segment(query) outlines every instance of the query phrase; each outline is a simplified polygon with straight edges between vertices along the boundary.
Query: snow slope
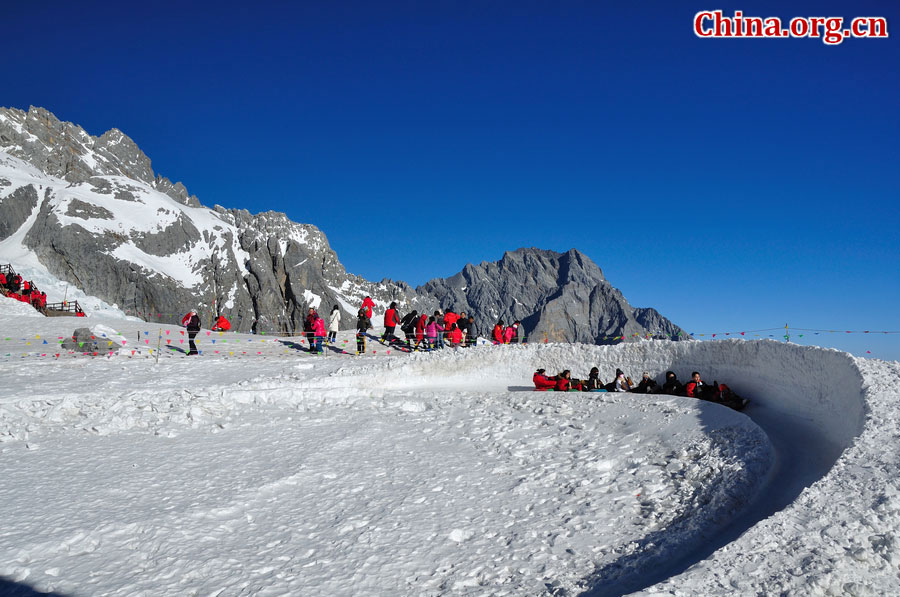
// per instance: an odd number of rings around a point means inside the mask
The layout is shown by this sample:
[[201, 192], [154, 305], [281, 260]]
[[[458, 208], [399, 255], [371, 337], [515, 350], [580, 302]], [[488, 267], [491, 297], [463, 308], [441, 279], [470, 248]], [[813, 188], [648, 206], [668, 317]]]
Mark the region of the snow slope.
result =
[[[702, 343], [650, 342], [612, 347], [574, 345], [488, 346], [429, 354], [400, 354], [371, 342], [366, 356], [343, 354], [353, 338], [343, 334], [325, 357], [312, 356], [289, 339], [201, 333], [199, 359], [182, 356], [180, 329], [137, 322], [102, 320], [130, 340], [119, 354], [104, 359], [49, 351], [55, 341], [90, 320], [44, 319], [25, 306], [0, 298], [0, 374], [7, 386], [21, 389], [0, 399], [0, 541], [0, 592], [28, 587], [70, 595], [295, 594], [511, 595], [644, 592], [671, 594], [890, 594], [900, 588], [898, 462], [890, 446], [897, 441], [900, 364], [858, 359], [841, 352], [761, 341]], [[708, 403], [674, 397], [525, 391], [536, 366], [583, 375], [595, 364], [606, 377], [618, 366], [635, 376], [645, 369], [658, 378], [670, 367], [685, 379], [694, 368], [755, 399], [745, 415]], [[158, 362], [147, 354], [160, 332], [170, 342]]]

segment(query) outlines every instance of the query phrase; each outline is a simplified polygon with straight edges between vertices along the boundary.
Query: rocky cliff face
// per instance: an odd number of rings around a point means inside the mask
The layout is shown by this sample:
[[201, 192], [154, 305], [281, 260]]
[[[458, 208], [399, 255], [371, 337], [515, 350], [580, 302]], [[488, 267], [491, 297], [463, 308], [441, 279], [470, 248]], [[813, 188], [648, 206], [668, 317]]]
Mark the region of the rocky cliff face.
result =
[[500, 261], [467, 266], [459, 273], [449, 278], [432, 280], [418, 289], [421, 293], [437, 297], [442, 307], [480, 314], [482, 332], [487, 334], [491, 326], [501, 319], [506, 325], [517, 320], [523, 322], [531, 341], [557, 341], [595, 343], [610, 343], [623, 336], [676, 336], [683, 331], [652, 309], [636, 309], [630, 306], [621, 293], [606, 280], [598, 266], [586, 256], [574, 249], [564, 253], [535, 249], [520, 249], [505, 254]]
[[293, 222], [281, 213], [203, 207], [182, 185], [154, 174], [150, 161], [130, 138], [114, 129], [97, 138], [37, 107], [25, 111], [0, 108], [0, 262], [5, 244], [16, 243], [32, 251], [51, 274], [133, 314], [174, 322], [191, 307], [210, 317], [224, 312], [238, 331], [291, 332], [299, 329], [309, 306], [325, 314], [334, 304], [341, 307], [343, 329], [354, 326], [356, 310], [367, 294], [383, 309], [393, 300], [401, 304], [401, 311], [431, 312], [439, 306], [475, 315], [484, 337], [497, 320], [522, 320], [530, 337], [558, 341], [607, 342], [611, 337], [653, 334], [672, 335], [681, 330], [652, 309], [633, 309], [590, 259], [574, 249], [564, 254], [525, 248], [506, 254], [499, 262], [468, 266], [451, 278], [433, 280], [415, 290], [403, 282], [372, 282], [347, 273], [319, 228]]

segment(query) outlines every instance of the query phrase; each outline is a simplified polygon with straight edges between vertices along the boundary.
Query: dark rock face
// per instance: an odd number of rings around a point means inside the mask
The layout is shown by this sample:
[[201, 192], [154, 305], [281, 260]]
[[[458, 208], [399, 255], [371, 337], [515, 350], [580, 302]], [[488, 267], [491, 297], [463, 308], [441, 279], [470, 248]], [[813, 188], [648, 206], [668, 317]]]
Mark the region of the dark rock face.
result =
[[599, 267], [583, 254], [573, 249], [566, 253], [524, 248], [505, 254], [499, 262], [468, 265], [459, 273], [449, 278], [432, 280], [417, 289], [421, 293], [437, 297], [442, 307], [474, 314], [484, 335], [501, 319], [506, 326], [516, 320], [523, 322], [529, 341], [554, 341], [596, 343], [609, 343], [622, 336], [641, 335], [673, 336], [683, 331], [651, 309], [636, 309], [630, 306], [619, 291], [609, 284]]
[[[26, 186], [18, 187], [0, 201], [0, 241], [4, 240], [19, 229], [32, 213], [38, 203], [38, 193], [32, 184]], [[7, 180], [7, 186], [11, 186], [11, 182]]]
[[525, 248], [506, 253], [500, 261], [467, 266], [450, 278], [433, 280], [415, 289], [403, 282], [372, 282], [346, 272], [324, 234], [315, 226], [292, 222], [282, 213], [204, 207], [181, 185], [155, 175], [148, 159], [130, 138], [114, 128], [98, 138], [40, 108], [21, 110], [0, 108], [0, 241], [10, 236], [32, 219], [23, 241], [53, 275], [128, 312], [166, 323], [178, 323], [186, 311], [197, 308], [205, 327], [220, 313], [227, 315], [235, 330], [286, 334], [301, 330], [309, 307], [315, 307], [323, 317], [338, 304], [344, 330], [355, 327], [356, 312], [365, 296], [372, 296], [378, 307], [373, 319], [377, 326], [389, 302], [396, 301], [402, 312], [430, 313], [439, 307], [474, 315], [481, 336], [488, 336], [495, 322], [521, 320], [531, 341], [610, 342], [612, 337], [653, 334], [671, 336], [681, 331], [653, 309], [633, 309], [590, 259], [574, 249], [564, 253]]

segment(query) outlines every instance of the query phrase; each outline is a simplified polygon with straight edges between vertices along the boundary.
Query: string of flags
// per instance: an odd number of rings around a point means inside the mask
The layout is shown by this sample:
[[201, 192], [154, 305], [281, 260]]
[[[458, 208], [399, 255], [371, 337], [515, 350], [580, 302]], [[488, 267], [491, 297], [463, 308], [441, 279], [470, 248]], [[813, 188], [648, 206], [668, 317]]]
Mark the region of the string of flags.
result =
[[[71, 355], [112, 356], [118, 348], [111, 351], [101, 350], [112, 348], [114, 344], [123, 348], [134, 356], [157, 355], [157, 348], [153, 346], [154, 340], [160, 348], [165, 340], [165, 346], [178, 352], [178, 347], [185, 344], [186, 332], [182, 330], [160, 330], [159, 332], [143, 331], [138, 332], [138, 341], [131, 343], [121, 335], [114, 340], [103, 334], [98, 338], [92, 335], [89, 341], [78, 341], [77, 346], [83, 351], [32, 352], [39, 347], [63, 344], [68, 338], [61, 336], [43, 336], [37, 333], [34, 338], [14, 337], [1, 337], [2, 342], [22, 343], [26, 346], [36, 348], [23, 352], [3, 351], [0, 345], [0, 357], [36, 356], [57, 358]], [[295, 339], [302, 345], [308, 342], [305, 333], [285, 334], [266, 337], [265, 331], [252, 338], [238, 337], [237, 332], [206, 331], [205, 335], [212, 347], [199, 352], [233, 356], [276, 356], [271, 349], [255, 350], [249, 346], [242, 350], [241, 344], [282, 344], [284, 348], [282, 355], [296, 354], [299, 347]], [[652, 339], [677, 339], [688, 335], [694, 338], [724, 339], [729, 338], [801, 338], [826, 334], [876, 334], [887, 335], [900, 334], [900, 331], [815, 329], [809, 328], [770, 328], [735, 332], [693, 333], [671, 335], [649, 334], [637, 334], [603, 337], [604, 341], [624, 341], [637, 338]], [[341, 354], [355, 354], [355, 339], [350, 339], [353, 346], [352, 352], [347, 350], [348, 339], [336, 350]], [[388, 346], [381, 354], [390, 355], [392, 351]], [[545, 335], [543, 342], [548, 344], [549, 340]], [[377, 355], [379, 351], [373, 350], [370, 354]], [[405, 352], [395, 348], [393, 352]], [[88, 351], [82, 349], [88, 344]], [[780, 331], [784, 334], [769, 333]], [[225, 347], [228, 343], [235, 347]]]

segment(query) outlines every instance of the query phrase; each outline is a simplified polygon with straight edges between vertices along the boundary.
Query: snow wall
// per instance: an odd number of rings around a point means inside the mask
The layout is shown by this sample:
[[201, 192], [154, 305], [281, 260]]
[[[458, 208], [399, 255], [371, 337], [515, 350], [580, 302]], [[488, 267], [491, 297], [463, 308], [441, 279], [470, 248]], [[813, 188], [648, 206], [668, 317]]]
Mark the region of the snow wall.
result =
[[374, 378], [365, 380], [365, 387], [402, 388], [413, 387], [424, 373], [434, 380], [443, 378], [447, 388], [465, 384], [469, 386], [480, 370], [488, 370], [494, 375], [502, 371], [509, 372], [503, 379], [485, 380], [485, 389], [492, 389], [496, 382], [510, 384], [513, 389], [531, 388], [531, 377], [536, 368], [545, 368], [551, 375], [570, 368], [573, 377], [586, 378], [592, 366], [598, 366], [602, 381], [609, 382], [617, 367], [637, 381], [645, 370], [661, 384], [667, 370], [673, 370], [684, 384], [693, 370], [699, 371], [705, 381], [726, 383], [739, 395], [750, 398], [755, 406], [776, 411], [786, 417], [802, 419], [819, 430], [825, 443], [830, 449], [826, 457], [833, 461], [862, 432], [866, 410], [862, 375], [852, 355], [840, 351], [770, 341], [725, 340], [709, 342], [689, 342], [653, 341], [612, 346], [555, 344], [493, 347], [489, 350], [460, 351], [459, 361], [432, 361], [425, 355], [414, 355], [409, 360], [393, 360], [371, 371]]

